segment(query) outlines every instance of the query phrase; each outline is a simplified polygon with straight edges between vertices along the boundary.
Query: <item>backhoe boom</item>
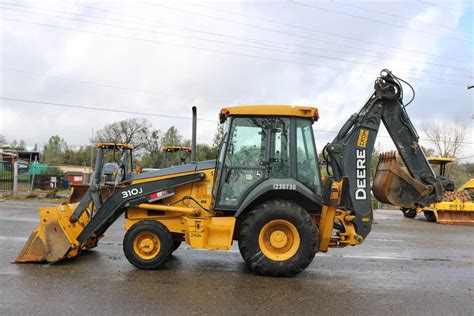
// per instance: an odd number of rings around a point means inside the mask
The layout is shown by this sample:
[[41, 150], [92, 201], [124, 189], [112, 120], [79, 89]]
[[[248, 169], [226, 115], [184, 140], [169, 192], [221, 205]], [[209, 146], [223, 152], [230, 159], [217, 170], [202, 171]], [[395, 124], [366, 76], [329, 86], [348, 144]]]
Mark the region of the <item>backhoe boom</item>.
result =
[[349, 178], [349, 194], [346, 201], [341, 201], [341, 207], [351, 211], [356, 217], [353, 221], [356, 227], [357, 234], [365, 238], [370, 231], [372, 220], [371, 193], [370, 189], [371, 179], [371, 160], [375, 142], [380, 125], [382, 121], [395, 145], [400, 156], [404, 162], [409, 174], [398, 166], [395, 159], [395, 154], [386, 154], [382, 157], [378, 167], [372, 189], [376, 198], [382, 202], [405, 207], [413, 207], [425, 205], [442, 199], [443, 187], [441, 183], [436, 177], [424, 155], [418, 142], [419, 137], [408, 116], [403, 103], [403, 91], [399, 79], [390, 72], [384, 69], [375, 83], [374, 91], [358, 113], [352, 115], [343, 126], [334, 140], [325, 147], [325, 152], [328, 164], [332, 169], [334, 180], [341, 181], [344, 176]]

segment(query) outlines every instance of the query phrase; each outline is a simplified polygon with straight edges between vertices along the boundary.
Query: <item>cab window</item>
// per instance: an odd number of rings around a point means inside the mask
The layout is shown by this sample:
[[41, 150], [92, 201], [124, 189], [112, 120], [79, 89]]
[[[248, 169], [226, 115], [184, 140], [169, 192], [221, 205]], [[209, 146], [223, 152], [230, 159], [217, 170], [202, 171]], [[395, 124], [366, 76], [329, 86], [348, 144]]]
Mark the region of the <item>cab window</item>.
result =
[[276, 118], [273, 123], [272, 134], [272, 177], [281, 178], [285, 178], [289, 177], [290, 170], [289, 149], [289, 138], [290, 122], [289, 118]]
[[232, 121], [232, 125], [230, 129], [229, 140], [225, 150], [223, 169], [220, 181], [221, 185], [221, 190], [219, 200], [219, 205], [224, 206], [237, 206], [249, 190], [258, 182], [263, 181], [266, 170], [264, 162], [266, 161], [267, 135], [267, 124], [266, 120], [261, 118], [255, 118], [235, 117]]
[[297, 142], [296, 146], [297, 170], [297, 180], [299, 181], [316, 193], [321, 194], [321, 188], [320, 177], [317, 159], [317, 154], [312, 129], [312, 125], [310, 120], [302, 119], [296, 119], [296, 138]]

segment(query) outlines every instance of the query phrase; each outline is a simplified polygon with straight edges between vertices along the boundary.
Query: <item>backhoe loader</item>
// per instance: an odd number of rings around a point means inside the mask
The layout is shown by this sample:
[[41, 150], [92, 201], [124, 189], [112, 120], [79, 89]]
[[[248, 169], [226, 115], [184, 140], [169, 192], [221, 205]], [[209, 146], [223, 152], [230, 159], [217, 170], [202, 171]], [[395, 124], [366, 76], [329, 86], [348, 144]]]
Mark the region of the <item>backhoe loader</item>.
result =
[[439, 173], [438, 177], [442, 182], [446, 190], [442, 201], [437, 203], [433, 203], [420, 208], [400, 208], [404, 216], [410, 218], [415, 218], [419, 213], [423, 213], [427, 221], [434, 222], [441, 224], [451, 224], [474, 225], [474, 179], [470, 179], [456, 190], [454, 183], [446, 175], [446, 165], [455, 161], [455, 158], [443, 157], [427, 157], [430, 164], [439, 166]]
[[[193, 106], [191, 163], [184, 165], [139, 174], [130, 168], [131, 146], [126, 144], [99, 144], [94, 176], [86, 193], [78, 203], [68, 203], [55, 207], [40, 208], [40, 223], [17, 258], [17, 262], [53, 262], [77, 256], [83, 248], [93, 248], [115, 220], [125, 213], [125, 233], [123, 248], [126, 257], [131, 264], [142, 269], [156, 269], [166, 262], [174, 250], [184, 241], [192, 248], [202, 248], [212, 250], [228, 250], [236, 240], [243, 259], [252, 270], [262, 275], [277, 276], [293, 276], [304, 270], [312, 261], [317, 252], [327, 252], [329, 248], [360, 245], [370, 233], [373, 220], [370, 185], [370, 159], [380, 124], [384, 123], [408, 171], [399, 166], [393, 153], [384, 154], [380, 159], [372, 189], [375, 197], [383, 202], [407, 208], [424, 207], [443, 198], [444, 188], [433, 172], [418, 143], [418, 136], [405, 110], [401, 80], [388, 70], [383, 70], [375, 82], [373, 91], [358, 113], [353, 114], [342, 127], [334, 140], [324, 147], [324, 156], [331, 176], [321, 179], [312, 125], [320, 118], [315, 107], [295, 106], [244, 106], [224, 107], [219, 114], [220, 123], [225, 123], [225, 132], [216, 161], [196, 162], [196, 108]], [[101, 178], [104, 155], [110, 150], [119, 150], [123, 152], [112, 181], [105, 183]]]
[[167, 154], [172, 153], [177, 153], [179, 156], [179, 165], [184, 165], [186, 162], [186, 156], [182, 154], [187, 154], [191, 153], [192, 149], [191, 147], [183, 146], [164, 146], [161, 148], [162, 154], [161, 168], [165, 168], [167, 165], [167, 161], [169, 160], [167, 156]]

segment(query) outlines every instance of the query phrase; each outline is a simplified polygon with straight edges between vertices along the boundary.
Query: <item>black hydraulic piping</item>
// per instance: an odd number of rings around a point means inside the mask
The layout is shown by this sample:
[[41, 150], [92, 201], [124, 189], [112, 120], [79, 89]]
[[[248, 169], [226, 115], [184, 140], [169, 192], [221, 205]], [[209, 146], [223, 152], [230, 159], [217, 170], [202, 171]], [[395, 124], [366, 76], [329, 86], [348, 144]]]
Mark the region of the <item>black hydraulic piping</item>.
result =
[[192, 146], [191, 155], [191, 164], [197, 163], [196, 162], [196, 143], [197, 123], [197, 110], [196, 106], [193, 106], [192, 109], [192, 139], [191, 148]]

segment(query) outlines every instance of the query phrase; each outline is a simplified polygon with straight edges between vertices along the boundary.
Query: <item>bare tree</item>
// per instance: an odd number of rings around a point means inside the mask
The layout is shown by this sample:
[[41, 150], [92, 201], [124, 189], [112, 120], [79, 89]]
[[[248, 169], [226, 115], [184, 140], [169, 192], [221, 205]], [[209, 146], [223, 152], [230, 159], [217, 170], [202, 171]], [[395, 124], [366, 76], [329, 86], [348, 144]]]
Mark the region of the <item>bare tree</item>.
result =
[[428, 123], [423, 126], [423, 130], [429, 140], [433, 143], [436, 154], [442, 157], [455, 157], [462, 147], [465, 140], [468, 135], [468, 130], [466, 126], [458, 122], [444, 122], [436, 121], [432, 123]]
[[146, 119], [131, 118], [131, 119], [124, 120], [108, 124], [102, 129], [97, 132], [97, 136], [95, 138], [95, 142], [101, 142], [124, 143], [133, 144], [135, 148], [140, 149], [144, 148], [147, 144], [147, 137], [151, 128], [150, 122]]

